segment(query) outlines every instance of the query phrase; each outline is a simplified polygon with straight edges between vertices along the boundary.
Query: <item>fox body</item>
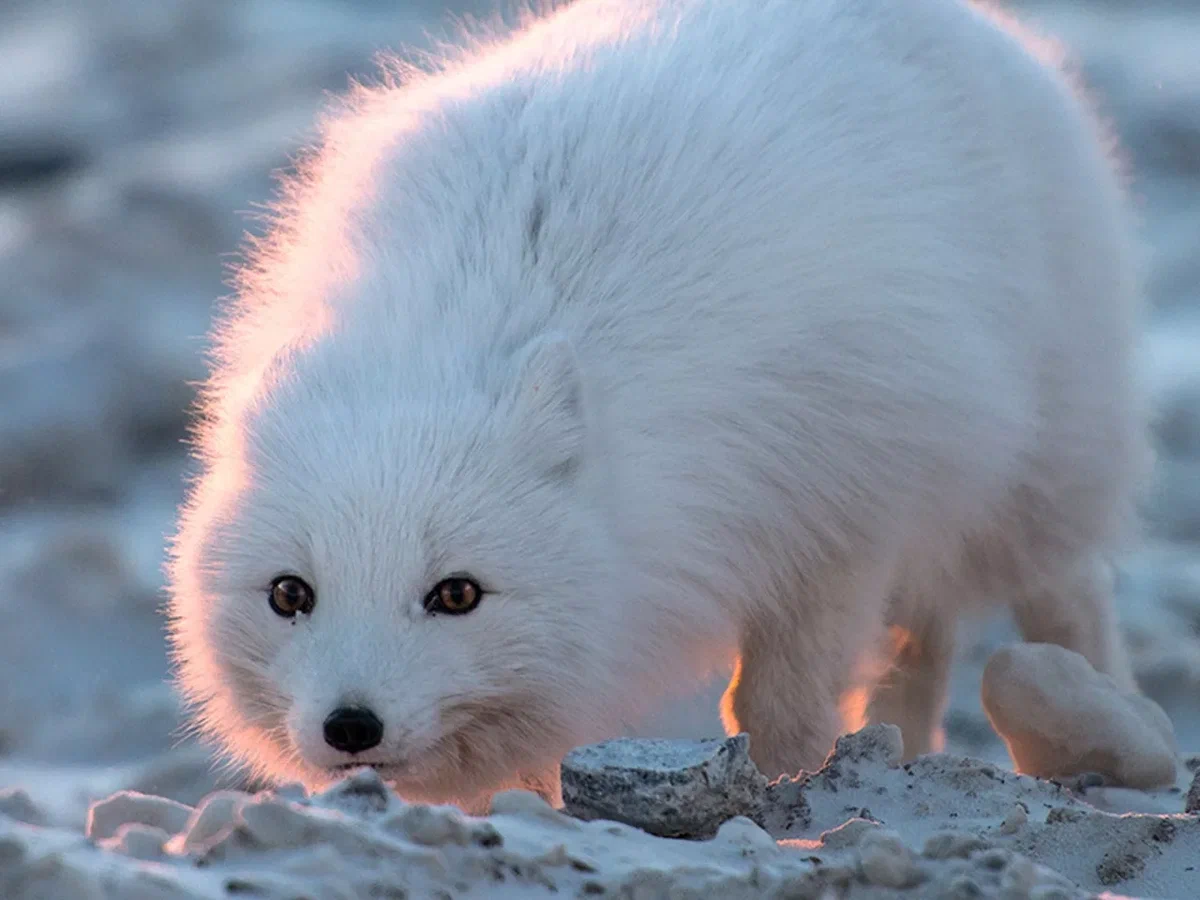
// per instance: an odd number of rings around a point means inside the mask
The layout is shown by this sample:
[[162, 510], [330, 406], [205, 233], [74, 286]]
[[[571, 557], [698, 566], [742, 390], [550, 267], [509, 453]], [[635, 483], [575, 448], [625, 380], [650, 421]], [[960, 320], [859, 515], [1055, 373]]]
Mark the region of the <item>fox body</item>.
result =
[[958, 614], [995, 602], [1010, 606], [1026, 639], [1067, 645], [1128, 687], [1132, 682], [1114, 623], [1108, 560], [1130, 536], [1135, 495], [1149, 458], [1134, 361], [1140, 314], [1138, 267], [1122, 190], [1102, 128], [1044, 47], [996, 14], [953, 0], [759, 0], [581, 0], [420, 71], [357, 90], [324, 121], [322, 139], [285, 188], [274, 224], [241, 271], [236, 299], [220, 323], [196, 441], [201, 470], [182, 513], [170, 568], [172, 639], [181, 684], [203, 729], [264, 776], [322, 784], [350, 765], [373, 765], [411, 799], [466, 803], [518, 784], [555, 796], [558, 760], [574, 744], [615, 735], [652, 703], [729, 663], [735, 673], [722, 707], [727, 728], [749, 731], [753, 758], [768, 776], [818, 766], [839, 732], [862, 718], [900, 724], [910, 756], [936, 745]]

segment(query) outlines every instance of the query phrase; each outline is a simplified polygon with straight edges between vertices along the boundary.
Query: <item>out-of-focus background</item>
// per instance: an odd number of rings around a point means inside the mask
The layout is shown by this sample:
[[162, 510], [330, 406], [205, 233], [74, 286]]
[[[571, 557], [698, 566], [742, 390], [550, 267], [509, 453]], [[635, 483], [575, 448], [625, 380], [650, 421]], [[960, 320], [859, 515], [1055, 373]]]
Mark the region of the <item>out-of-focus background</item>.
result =
[[[182, 713], [167, 681], [161, 602], [163, 548], [188, 466], [183, 444], [193, 382], [203, 377], [204, 335], [244, 231], [256, 229], [253, 212], [272, 195], [271, 173], [305, 142], [327, 92], [343, 90], [350, 75], [371, 75], [373, 54], [449, 35], [447, 13], [488, 15], [492, 1], [399, 0], [10, 0], [0, 5], [0, 789], [21, 785], [55, 821], [80, 826], [88, 801], [129, 787], [193, 803], [220, 782], [206, 749], [177, 738]], [[1148, 545], [1122, 561], [1121, 612], [1142, 687], [1172, 714], [1183, 749], [1200, 751], [1200, 1], [1027, 2], [1011, 5], [1070, 47], [1131, 158], [1146, 247], [1153, 316], [1148, 324], [1146, 370], [1156, 399], [1160, 478], [1148, 504]], [[964, 644], [947, 721], [950, 748], [999, 761], [1006, 758], [978, 705], [978, 676], [987, 651], [1012, 633], [1001, 620]], [[641, 733], [694, 735], [718, 733], [714, 687], [646, 722]]]

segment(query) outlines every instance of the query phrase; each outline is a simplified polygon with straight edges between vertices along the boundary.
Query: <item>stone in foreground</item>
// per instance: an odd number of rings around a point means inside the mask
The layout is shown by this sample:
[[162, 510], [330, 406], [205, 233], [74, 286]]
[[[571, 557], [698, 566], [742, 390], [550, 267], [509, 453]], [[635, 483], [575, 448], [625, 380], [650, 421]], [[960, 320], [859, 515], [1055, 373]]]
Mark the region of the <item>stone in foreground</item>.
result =
[[617, 739], [577, 748], [564, 757], [561, 768], [562, 793], [565, 812], [581, 819], [610, 819], [665, 837], [705, 838], [713, 835], [722, 823], [738, 815], [758, 819], [767, 781], [748, 756], [749, 737], [743, 733], [730, 738], [705, 740]]
[[1044, 778], [1062, 777], [1095, 771], [1121, 786], [1146, 789], [1173, 784], [1178, 770], [1173, 725], [1159, 706], [1142, 694], [1123, 692], [1109, 676], [1096, 671], [1082, 655], [1052, 644], [1025, 643], [1006, 646], [992, 656], [984, 669], [981, 698], [990, 722], [1005, 741], [1018, 771]]

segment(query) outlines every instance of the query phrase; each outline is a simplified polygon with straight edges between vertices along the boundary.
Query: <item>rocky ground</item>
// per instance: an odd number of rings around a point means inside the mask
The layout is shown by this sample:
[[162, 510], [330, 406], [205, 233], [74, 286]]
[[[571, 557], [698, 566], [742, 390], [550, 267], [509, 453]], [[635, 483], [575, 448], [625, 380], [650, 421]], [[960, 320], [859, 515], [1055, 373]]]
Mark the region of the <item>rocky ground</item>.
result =
[[843, 738], [820, 771], [768, 784], [746, 756], [746, 737], [703, 742], [618, 740], [573, 753], [564, 763], [565, 812], [522, 790], [497, 795], [486, 818], [467, 817], [454, 808], [405, 805], [367, 768], [315, 797], [292, 785], [261, 793], [215, 791], [196, 807], [127, 791], [92, 805], [85, 831], [52, 827], [23, 792], [0, 793], [0, 889], [5, 897], [153, 900], [247, 896], [270, 898], [531, 898], [549, 896], [644, 898], [758, 898], [883, 900], [891, 898], [1083, 900], [1088, 897], [1193, 898], [1200, 864], [1200, 815], [1111, 815], [1086, 802], [1087, 789], [1013, 774], [987, 762], [935, 754], [902, 765], [899, 730], [882, 724]]
[[[247, 786], [215, 775], [206, 749], [179, 739], [180, 709], [167, 683], [160, 601], [162, 547], [188, 466], [180, 445], [213, 302], [224, 292], [224, 270], [271, 189], [270, 176], [306, 139], [325, 92], [345, 88], [349, 74], [369, 74], [372, 53], [439, 35], [442, 3], [370, 0], [15, 0], [0, 8], [0, 313], [0, 761], [0, 785], [23, 791], [0, 796], [0, 893], [12, 897], [143, 896], [111, 891], [143, 878], [148, 897], [186, 869], [194, 896], [222, 896], [236, 860], [278, 858], [309, 879], [328, 858], [404, 860], [413, 866], [513, 866], [586, 892], [587, 872], [570, 862], [578, 853], [601, 873], [601, 885], [629, 896], [660, 896], [654, 884], [709, 885], [709, 867], [738, 890], [810, 877], [792, 896], [822, 896], [821, 890], [926, 892], [955, 866], [977, 866], [970, 853], [920, 855], [931, 828], [953, 825], [954, 805], [926, 800], [920, 816], [901, 810], [901, 776], [879, 760], [856, 771], [860, 785], [838, 795], [844, 807], [797, 834], [768, 830], [775, 837], [816, 842], [815, 856], [830, 850], [820, 834], [855, 818], [901, 831], [929, 878], [904, 888], [863, 882], [862, 856], [894, 851], [889, 836], [849, 840], [865, 824], [838, 831], [839, 875], [812, 882], [804, 855], [767, 845], [762, 832], [738, 823], [696, 855], [694, 843], [643, 842], [600, 825], [572, 826], [519, 796], [493, 821], [511, 858], [464, 835], [484, 826], [443, 811], [415, 813], [387, 800], [384, 811], [356, 812], [338, 799], [230, 799], [220, 821], [245, 825], [241, 802], [264, 808], [277, 830], [256, 845], [233, 828], [205, 874], [182, 849], [195, 823], [165, 820], [168, 862], [129, 868], [128, 859], [152, 854], [160, 832], [84, 836], [88, 805], [118, 790], [136, 790], [195, 806], [215, 789]], [[1151, 531], [1146, 546], [1122, 560], [1121, 615], [1142, 688], [1169, 713], [1183, 750], [1200, 750], [1200, 44], [1200, 9], [1190, 4], [1055, 1], [1019, 4], [1074, 51], [1101, 107], [1111, 116], [1131, 161], [1146, 242], [1151, 301], [1145, 371], [1156, 399], [1160, 479], [1146, 507]], [[1056, 806], [1046, 785], [1004, 774], [964, 789], [966, 763], [957, 754], [912, 770], [940, 797], [992, 792], [1000, 806], [966, 830], [981, 835], [1023, 802], [1037, 838], [989, 837], [977, 864], [1003, 882], [1015, 850], [1049, 864], [1086, 891], [1115, 890], [1134, 896], [1184, 897], [1154, 863], [1197, 853], [1191, 819], [1097, 818], [1099, 809], [1182, 814], [1186, 781], [1158, 794], [1097, 787]], [[1011, 763], [980, 708], [984, 662], [1013, 635], [1007, 622], [986, 623], [964, 642], [947, 721], [948, 749], [1002, 767]], [[718, 735], [713, 688], [666, 710], [638, 733], [684, 737]], [[1099, 881], [1090, 851], [1102, 840], [1126, 848], [1140, 874]], [[410, 817], [425, 816], [450, 837], [410, 841]], [[73, 889], [47, 893], [38, 874], [80, 879]], [[640, 869], [677, 873], [634, 891]], [[362, 896], [334, 880], [316, 896]], [[1014, 896], [1032, 895], [1023, 862]], [[271, 841], [308, 849], [272, 857]], [[1162, 840], [1162, 821], [1176, 829], [1176, 842]], [[881, 788], [889, 803], [865, 796]]]

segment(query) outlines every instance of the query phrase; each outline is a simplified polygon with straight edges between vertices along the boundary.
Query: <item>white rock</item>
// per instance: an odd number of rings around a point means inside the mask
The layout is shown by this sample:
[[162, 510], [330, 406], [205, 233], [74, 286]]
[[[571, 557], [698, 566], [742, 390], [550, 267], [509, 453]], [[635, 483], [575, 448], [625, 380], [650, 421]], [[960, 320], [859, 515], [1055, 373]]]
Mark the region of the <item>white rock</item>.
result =
[[714, 840], [735, 843], [747, 856], [758, 853], [772, 854], [778, 851], [778, 843], [759, 824], [744, 816], [736, 816], [721, 824]]
[[100, 846], [136, 859], [151, 861], [162, 858], [164, 846], [171, 836], [165, 829], [134, 822], [122, 824], [116, 831], [113, 837], [100, 842]]
[[923, 878], [923, 873], [915, 863], [911, 852], [894, 831], [876, 828], [864, 834], [859, 844], [861, 865], [864, 877], [871, 884], [896, 889], [907, 888], [919, 883]]
[[1005, 741], [1018, 771], [1041, 777], [1069, 776], [1087, 772], [1097, 772], [1126, 787], [1150, 788], [1175, 782], [1177, 770], [1174, 728], [1163, 710], [1143, 695], [1123, 693], [1109, 677], [1096, 671], [1083, 656], [1055, 645], [1028, 643], [1007, 646], [994, 653], [984, 670], [981, 698], [992, 725]]
[[188, 823], [193, 808], [165, 798], [129, 791], [121, 791], [105, 799], [92, 804], [89, 810], [86, 827], [86, 837], [97, 841], [113, 837], [121, 825], [128, 823], [136, 823], [163, 829], [169, 834], [182, 830]]
[[819, 839], [821, 844], [826, 850], [835, 851], [857, 846], [867, 833], [878, 830], [881, 826], [877, 822], [859, 817], [853, 817], [835, 828], [822, 832]]
[[926, 841], [922, 850], [922, 854], [925, 858], [942, 860], [956, 858], [966, 858], [976, 851], [989, 849], [989, 843], [980, 836], [964, 832], [952, 830], [944, 830], [930, 836]]
[[238, 808], [250, 800], [250, 795], [239, 791], [217, 791], [207, 796], [192, 814], [185, 827], [183, 847], [186, 852], [199, 852], [217, 835], [234, 824]]
[[556, 809], [537, 793], [523, 789], [510, 789], [494, 794], [490, 802], [490, 814], [496, 816], [508, 816], [533, 818], [561, 829], [579, 830], [581, 826], [578, 820]]
[[420, 805], [412, 805], [386, 820], [383, 827], [405, 837], [415, 843], [427, 846], [438, 846], [447, 844], [466, 845], [470, 839], [469, 829], [458, 812], [447, 807]]
[[306, 846], [316, 839], [319, 831], [308, 817], [286, 801], [265, 796], [241, 805], [237, 814], [239, 822], [256, 842], [265, 847], [277, 848]]
[[999, 827], [1000, 833], [1006, 835], [1012, 835], [1021, 831], [1028, 824], [1028, 809], [1022, 802], [1015, 803], [1010, 813], [1004, 818]]

